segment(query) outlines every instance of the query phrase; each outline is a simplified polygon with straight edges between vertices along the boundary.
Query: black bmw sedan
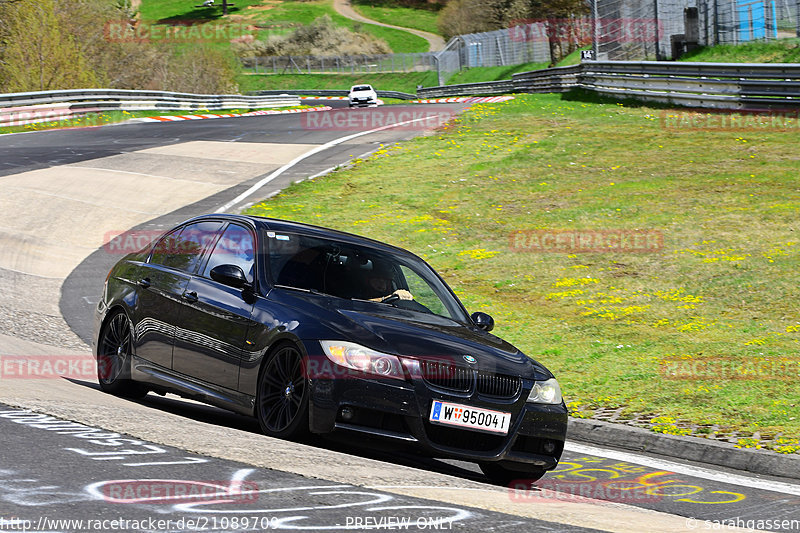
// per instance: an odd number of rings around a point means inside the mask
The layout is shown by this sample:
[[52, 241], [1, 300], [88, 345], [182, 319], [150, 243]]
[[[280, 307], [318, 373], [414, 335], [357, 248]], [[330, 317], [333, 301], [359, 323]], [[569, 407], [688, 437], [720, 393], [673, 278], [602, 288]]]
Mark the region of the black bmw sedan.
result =
[[266, 435], [291, 439], [307, 432], [365, 434], [410, 444], [432, 456], [476, 461], [490, 478], [506, 482], [513, 479], [537, 479], [556, 466], [562, 454], [568, 415], [557, 381], [545, 367], [489, 332], [494, 326], [491, 316], [478, 312], [470, 316], [451, 289], [425, 261], [407, 251], [369, 239], [311, 225], [250, 216], [208, 215], [191, 219], [169, 231], [142, 250], [125, 256], [109, 272], [95, 318], [94, 348], [101, 388], [108, 393], [131, 397], [170, 392], [256, 417]]

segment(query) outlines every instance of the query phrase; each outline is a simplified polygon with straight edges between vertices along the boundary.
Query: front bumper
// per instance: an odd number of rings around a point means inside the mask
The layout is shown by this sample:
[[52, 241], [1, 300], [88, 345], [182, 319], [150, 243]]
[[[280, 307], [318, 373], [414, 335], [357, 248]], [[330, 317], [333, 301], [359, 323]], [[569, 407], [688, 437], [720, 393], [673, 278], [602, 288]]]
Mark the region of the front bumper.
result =
[[349, 99], [349, 107], [377, 107], [378, 103], [376, 99]]
[[[386, 379], [375, 379], [362, 374], [337, 372], [335, 376], [319, 374], [311, 378], [310, 415], [311, 430], [316, 433], [328, 433], [338, 430], [349, 430], [403, 442], [435, 456], [479, 462], [502, 462], [511, 468], [550, 470], [557, 465], [563, 450], [567, 427], [567, 410], [564, 404], [556, 405], [531, 404], [525, 401], [532, 386], [532, 381], [523, 380], [521, 391], [513, 398], [503, 400], [484, 397], [477, 393], [461, 394], [436, 389], [420, 379], [409, 381]], [[432, 403], [434, 399], [512, 413], [511, 426], [507, 436], [432, 424], [428, 421]]]

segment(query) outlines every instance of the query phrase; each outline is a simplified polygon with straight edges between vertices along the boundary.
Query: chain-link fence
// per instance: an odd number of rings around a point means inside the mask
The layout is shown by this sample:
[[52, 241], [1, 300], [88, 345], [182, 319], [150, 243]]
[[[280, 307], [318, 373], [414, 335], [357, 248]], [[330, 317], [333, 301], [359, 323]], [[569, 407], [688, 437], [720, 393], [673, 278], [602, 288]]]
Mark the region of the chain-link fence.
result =
[[248, 71], [261, 74], [292, 74], [331, 73], [345, 74], [438, 71], [441, 85], [454, 73], [464, 68], [499, 66], [507, 66], [533, 62], [548, 62], [550, 58], [548, 39], [543, 23], [518, 24], [511, 28], [489, 32], [463, 35], [452, 38], [441, 52], [323, 57], [317, 56], [271, 56], [242, 58], [243, 66]]
[[545, 24], [541, 22], [520, 22], [509, 28], [495, 31], [460, 35], [452, 38], [438, 55], [440, 85], [445, 83], [447, 78], [454, 73], [465, 68], [507, 66], [534, 62], [545, 63], [550, 61], [549, 43]]
[[761, 40], [772, 40], [800, 35], [798, 15], [800, 8], [800, 0], [595, 0], [592, 5], [593, 42], [597, 60], [660, 60], [676, 58], [694, 47], [719, 44], [733, 44]]
[[800, 35], [800, 28], [798, 24], [798, 10], [800, 6], [796, 0], [738, 0], [734, 1], [716, 0], [698, 0], [699, 26], [701, 30], [700, 41], [704, 44], [742, 43], [757, 40], [772, 40]]

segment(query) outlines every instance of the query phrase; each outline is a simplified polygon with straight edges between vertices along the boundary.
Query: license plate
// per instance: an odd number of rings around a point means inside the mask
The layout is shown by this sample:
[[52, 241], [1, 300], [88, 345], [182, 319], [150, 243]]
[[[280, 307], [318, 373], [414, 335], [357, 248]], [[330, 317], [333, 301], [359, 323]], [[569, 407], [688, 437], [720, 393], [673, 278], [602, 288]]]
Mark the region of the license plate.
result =
[[429, 419], [431, 423], [454, 426], [472, 430], [496, 433], [504, 435], [508, 433], [512, 414], [508, 413], [435, 400], [434, 399]]

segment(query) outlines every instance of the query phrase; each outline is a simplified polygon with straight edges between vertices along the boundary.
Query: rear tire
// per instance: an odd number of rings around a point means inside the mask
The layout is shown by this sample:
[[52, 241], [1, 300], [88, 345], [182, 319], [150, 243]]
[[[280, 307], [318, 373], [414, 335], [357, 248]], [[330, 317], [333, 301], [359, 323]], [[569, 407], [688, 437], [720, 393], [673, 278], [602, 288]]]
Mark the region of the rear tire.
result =
[[524, 486], [528, 488], [545, 475], [546, 471], [539, 469], [534, 469], [527, 471], [509, 469], [495, 462], [484, 462], [479, 464], [482, 471], [492, 482], [508, 486], [513, 483], [515, 487], [520, 488]]
[[130, 372], [132, 356], [132, 330], [130, 321], [124, 311], [119, 311], [110, 317], [104, 326], [98, 344], [97, 368], [99, 385], [103, 391], [114, 395], [135, 399], [144, 397], [147, 393], [147, 389], [130, 379]]
[[268, 436], [285, 439], [295, 439], [309, 434], [309, 420], [308, 409], [310, 392], [306, 371], [306, 361], [297, 347], [291, 343], [281, 343], [269, 354], [260, 374], [256, 403], [256, 415], [262, 430]]

